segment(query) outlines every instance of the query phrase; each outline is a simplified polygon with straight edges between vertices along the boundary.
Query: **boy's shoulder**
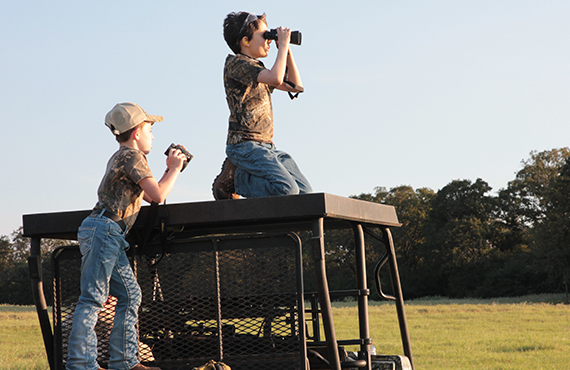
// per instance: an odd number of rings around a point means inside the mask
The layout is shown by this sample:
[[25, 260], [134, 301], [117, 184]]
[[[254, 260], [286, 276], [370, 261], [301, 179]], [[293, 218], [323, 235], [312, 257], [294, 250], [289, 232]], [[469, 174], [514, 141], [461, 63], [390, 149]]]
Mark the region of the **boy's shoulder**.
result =
[[125, 146], [121, 146], [111, 157], [109, 161], [109, 167], [113, 167], [115, 171], [119, 171], [130, 172], [134, 169], [138, 172], [145, 172], [149, 171], [148, 161], [145, 154], [141, 151], [137, 149], [132, 148]]
[[229, 53], [225, 61], [225, 68], [228, 69], [251, 68], [252, 67], [257, 68], [262, 67], [260, 68], [265, 68], [265, 67], [262, 61], [252, 58], [243, 54], [239, 54], [235, 55]]
[[111, 158], [128, 158], [137, 157], [141, 156], [146, 158], [146, 155], [141, 151], [137, 149], [129, 147], [130, 146], [121, 145], [117, 151], [112, 154]]
[[226, 87], [232, 87], [236, 83], [239, 85], [249, 85], [254, 84], [258, 76], [265, 68], [262, 62], [241, 54], [236, 55], [228, 55], [224, 68], [224, 79]]

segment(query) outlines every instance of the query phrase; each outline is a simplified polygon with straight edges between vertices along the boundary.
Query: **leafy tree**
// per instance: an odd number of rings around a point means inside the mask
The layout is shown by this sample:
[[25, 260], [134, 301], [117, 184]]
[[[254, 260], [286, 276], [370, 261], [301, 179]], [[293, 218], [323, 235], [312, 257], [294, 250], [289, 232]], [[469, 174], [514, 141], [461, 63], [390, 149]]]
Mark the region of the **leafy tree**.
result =
[[369, 194], [363, 193], [353, 198], [375, 202], [394, 206], [397, 211], [398, 219], [403, 226], [399, 228], [393, 228], [391, 231], [398, 245], [396, 252], [398, 257], [410, 266], [417, 265], [419, 257], [415, 253], [419, 245], [425, 242], [423, 231], [424, 224], [428, 217], [431, 207], [431, 202], [435, 194], [430, 188], [420, 188], [414, 191], [413, 187], [406, 185], [391, 188], [388, 192], [384, 187], [376, 187], [374, 194]]
[[3, 277], [3, 276], [9, 267], [11, 263], [11, 256], [10, 241], [7, 236], [1, 236], [0, 239], [0, 278]]
[[568, 158], [560, 170], [558, 176], [550, 182], [549, 187], [545, 189], [543, 194], [544, 212], [544, 217], [535, 225], [536, 237], [536, 242], [533, 246], [540, 269], [545, 272], [556, 281], [560, 281], [564, 286], [566, 293], [566, 299], [568, 303], [568, 293], [570, 281], [570, 158]]
[[433, 251], [437, 254], [443, 268], [449, 267], [455, 263], [461, 263], [470, 262], [481, 258], [490, 249], [492, 242], [489, 238], [491, 231], [492, 214], [495, 209], [496, 204], [492, 196], [486, 195], [492, 188], [482, 179], [477, 179], [474, 184], [469, 180], [454, 180], [439, 191], [433, 201], [429, 221], [427, 225], [430, 239], [430, 247], [434, 247]]
[[493, 197], [486, 194], [492, 189], [483, 179], [478, 179], [473, 183], [469, 180], [454, 180], [439, 191], [433, 200], [432, 207], [426, 226], [426, 234], [427, 240], [422, 251], [426, 262], [425, 267], [435, 275], [431, 280], [426, 280], [427, 283], [438, 284], [438, 288], [432, 287], [432, 292], [441, 295], [463, 296], [468, 295], [479, 285], [484, 276], [482, 268], [495, 246], [493, 238], [495, 222], [493, 217], [496, 207], [496, 202]]
[[396, 207], [398, 214], [398, 218], [403, 227], [391, 230], [398, 245], [398, 257], [410, 268], [415, 268], [421, 261], [421, 257], [418, 253], [420, 246], [424, 244], [426, 240], [424, 230], [426, 222], [432, 209], [432, 202], [435, 196], [435, 192], [428, 188], [420, 188], [415, 190], [410, 186], [401, 186], [390, 189], [384, 198], [383, 202]]
[[540, 152], [534, 151], [530, 153], [530, 158], [521, 162], [523, 168], [518, 171], [514, 180], [508, 183], [507, 188], [500, 191], [498, 198], [500, 210], [499, 218], [503, 224], [503, 237], [502, 250], [519, 251], [512, 258], [517, 259], [522, 263], [526, 260], [519, 270], [524, 271], [529, 291], [524, 293], [554, 291], [560, 289], [558, 284], [562, 283], [568, 285], [568, 274], [561, 264], [566, 259], [563, 240], [566, 220], [564, 212], [565, 202], [565, 197], [568, 192], [566, 185], [567, 168], [570, 152], [568, 147]]
[[566, 159], [570, 157], [570, 149], [566, 147], [559, 149], [555, 149], [539, 152], [533, 150], [530, 154], [530, 159], [521, 161], [523, 168], [517, 172], [515, 179], [509, 182], [507, 188], [499, 191], [499, 198], [501, 202], [502, 218], [506, 220], [513, 225], [517, 224], [521, 227], [531, 227], [537, 222], [543, 219], [546, 205], [548, 201], [546, 197], [548, 193], [550, 185], [557, 176]]
[[[27, 260], [30, 252], [30, 238], [24, 237], [22, 227], [11, 233], [11, 237], [5, 236], [0, 236], [0, 303], [24, 305], [29, 305], [33, 304]], [[73, 244], [74, 242], [66, 240], [48, 239], [42, 239], [41, 247], [42, 253], [42, 268], [44, 275], [44, 283], [46, 287], [52, 287], [49, 280], [51, 273], [51, 265], [50, 260], [51, 252], [60, 246]], [[45, 292], [49, 299], [52, 290], [48, 288]]]
[[[421, 263], [422, 258], [420, 254], [421, 246], [425, 242], [424, 225], [431, 209], [431, 202], [435, 194], [432, 189], [424, 188], [414, 190], [411, 186], [403, 185], [387, 190], [383, 187], [377, 187], [373, 194], [365, 193], [352, 197], [357, 199], [370, 201], [394, 206], [397, 211], [398, 219], [402, 227], [391, 229], [395, 245], [395, 250], [401, 277], [402, 285], [407, 297], [416, 297], [422, 295], [419, 282], [423, 279]], [[371, 271], [384, 254], [386, 249], [375, 240], [366, 238], [368, 246], [367, 250], [368, 270]], [[384, 268], [381, 279], [385, 282], [389, 280], [388, 270]], [[390, 290], [389, 284], [386, 284], [386, 291]], [[376, 291], [372, 297], [377, 298]]]
[[352, 230], [331, 230], [326, 232], [325, 242], [327, 273], [330, 286], [332, 290], [339, 290], [352, 289], [356, 287], [356, 277], [355, 254], [354, 242]]
[[[27, 272], [26, 258], [22, 255], [20, 247], [13, 240], [17, 235], [19, 231], [14, 231], [11, 239], [6, 236], [2, 236], [0, 240], [0, 303], [19, 304], [30, 304], [34, 302], [29, 300], [31, 297], [29, 276], [25, 288], [22, 287], [22, 272]], [[27, 297], [21, 298], [27, 295]]]

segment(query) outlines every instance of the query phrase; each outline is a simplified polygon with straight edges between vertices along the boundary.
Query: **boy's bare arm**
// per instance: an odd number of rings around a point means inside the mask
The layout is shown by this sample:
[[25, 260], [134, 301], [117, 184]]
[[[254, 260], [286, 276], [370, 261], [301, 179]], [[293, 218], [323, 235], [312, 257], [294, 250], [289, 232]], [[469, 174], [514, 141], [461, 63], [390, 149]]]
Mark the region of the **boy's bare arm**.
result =
[[279, 47], [277, 56], [274, 64], [271, 69], [266, 69], [260, 72], [256, 81], [263, 83], [279, 88], [284, 82], [285, 72], [287, 66], [290, 36], [290, 29], [288, 28], [279, 27], [277, 30], [279, 42]]
[[293, 88], [291, 85], [284, 83], [277, 87], [277, 89], [289, 91], [294, 93], [297, 92], [301, 92], [305, 89], [302, 88], [302, 81], [294, 59], [290, 49], [287, 56], [287, 74], [286, 79], [290, 82], [294, 84], [297, 88]]
[[149, 202], [163, 203], [171, 191], [178, 176], [182, 168], [185, 157], [179, 149], [172, 149], [169, 156], [167, 158], [167, 164], [168, 172], [167, 170], [158, 182], [154, 177], [148, 177], [140, 180], [139, 184], [144, 192], [144, 197], [145, 201]]

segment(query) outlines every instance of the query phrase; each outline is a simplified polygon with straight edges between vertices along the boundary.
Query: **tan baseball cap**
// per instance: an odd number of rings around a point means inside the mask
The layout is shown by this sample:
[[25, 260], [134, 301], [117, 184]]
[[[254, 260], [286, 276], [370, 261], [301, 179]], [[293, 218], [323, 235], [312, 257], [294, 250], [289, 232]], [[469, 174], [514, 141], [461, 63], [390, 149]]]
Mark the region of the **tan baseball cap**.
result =
[[120, 103], [115, 105], [112, 110], [108, 112], [105, 118], [105, 125], [110, 128], [114, 135], [119, 135], [135, 127], [141, 123], [146, 121], [149, 122], [159, 122], [165, 119], [161, 116], [148, 115], [140, 106], [134, 103], [126, 102], [128, 103]]

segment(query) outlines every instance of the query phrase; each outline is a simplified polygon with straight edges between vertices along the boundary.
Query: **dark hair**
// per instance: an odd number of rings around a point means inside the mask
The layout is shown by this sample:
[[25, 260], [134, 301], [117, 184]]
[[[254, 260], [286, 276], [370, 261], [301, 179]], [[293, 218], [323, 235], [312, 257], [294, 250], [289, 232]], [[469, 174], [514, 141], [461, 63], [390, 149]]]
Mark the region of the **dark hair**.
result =
[[224, 39], [232, 51], [237, 54], [241, 51], [240, 41], [245, 35], [249, 41], [251, 40], [255, 31], [259, 28], [259, 22], [263, 22], [267, 24], [265, 14], [258, 16], [258, 19], [245, 26], [241, 32], [240, 31], [243, 25], [250, 13], [244, 12], [240, 12], [236, 13], [232, 12], [227, 15], [224, 21], [223, 27]]
[[141, 128], [145, 123], [149, 123], [151, 122], [144, 121], [143, 122], [132, 128], [118, 135], [115, 135], [117, 142], [121, 143], [125, 142], [129, 140], [132, 134], [136, 129]]

